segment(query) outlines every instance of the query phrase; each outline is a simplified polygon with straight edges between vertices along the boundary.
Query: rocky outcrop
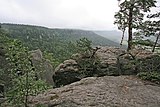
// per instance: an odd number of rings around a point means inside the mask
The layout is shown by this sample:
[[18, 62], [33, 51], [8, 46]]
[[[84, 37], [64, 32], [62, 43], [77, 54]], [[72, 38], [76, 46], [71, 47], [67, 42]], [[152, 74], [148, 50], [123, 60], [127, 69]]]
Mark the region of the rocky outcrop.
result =
[[137, 61], [138, 59], [140, 63], [140, 60], [145, 59], [154, 55], [154, 54], [148, 51], [143, 50], [139, 50], [135, 49], [129, 52], [127, 52], [123, 49], [114, 47], [99, 47], [101, 48], [97, 50], [94, 57], [90, 57], [93, 55], [88, 55], [74, 54], [71, 59], [65, 61], [56, 68], [53, 75], [53, 79], [55, 83], [55, 87], [58, 87], [62, 86], [78, 81], [83, 78], [88, 77], [98, 77], [107, 75], [109, 76], [128, 75], [134, 75], [138, 73], [139, 71], [139, 63], [137, 63]]
[[43, 57], [42, 53], [40, 49], [36, 49], [38, 50], [34, 50], [30, 52], [34, 63], [35, 60], [36, 61], [42, 61]]
[[100, 47], [100, 48], [96, 53], [96, 54], [101, 61], [101, 63], [108, 65], [109, 64], [116, 64], [117, 63], [117, 59], [118, 55], [125, 53], [126, 51], [123, 49], [115, 47]]
[[49, 60], [43, 58], [43, 55], [40, 49], [36, 50], [30, 52], [32, 57], [32, 62], [36, 69], [36, 72], [39, 72], [35, 74], [39, 74], [38, 77], [39, 78], [40, 78], [46, 81], [46, 83], [50, 84], [48, 85], [53, 85], [54, 84], [53, 81], [52, 77], [53, 73], [53, 67], [50, 62]]
[[53, 79], [55, 83], [55, 87], [61, 87], [46, 91], [44, 94], [39, 94], [38, 96], [29, 98], [30, 106], [31, 107], [39, 106], [54, 107], [95, 107], [153, 107], [160, 107], [160, 86], [150, 82], [141, 80], [135, 76], [117, 76], [120, 75], [125, 75], [136, 74], [140, 71], [149, 69], [154, 71], [154, 70], [160, 69], [159, 63], [160, 59], [160, 56], [154, 54], [148, 51], [142, 50], [133, 50], [127, 53], [125, 50], [118, 48], [105, 47], [101, 47], [96, 53], [94, 57], [90, 55], [84, 56], [86, 55], [77, 54], [73, 55], [71, 59], [65, 61], [56, 68], [54, 72]]
[[76, 81], [79, 81], [81, 79], [78, 65], [76, 61], [72, 59], [68, 60], [67, 60], [62, 63], [56, 68], [53, 76], [52, 77], [54, 81], [55, 85], [54, 87], [59, 87], [63, 85], [66, 85], [72, 83]]
[[117, 77], [111, 76], [106, 76], [102, 77], [90, 77], [83, 79], [82, 80], [60, 88], [57, 88], [49, 90], [43, 94], [39, 94], [38, 96], [34, 97], [30, 97], [30, 107], [34, 107], [37, 105], [42, 105], [48, 107], [160, 107], [160, 87], [156, 85], [152, 84], [148, 82], [142, 81], [136, 77], [134, 76], [115, 76]]

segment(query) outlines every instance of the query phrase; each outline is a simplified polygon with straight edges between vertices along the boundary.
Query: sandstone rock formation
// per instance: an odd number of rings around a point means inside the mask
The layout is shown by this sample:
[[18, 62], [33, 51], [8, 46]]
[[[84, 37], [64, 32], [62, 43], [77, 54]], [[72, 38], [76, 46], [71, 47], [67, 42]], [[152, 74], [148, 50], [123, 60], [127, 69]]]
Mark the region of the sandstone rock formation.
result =
[[160, 107], [160, 87], [156, 85], [153, 85], [148, 82], [146, 82], [142, 81], [134, 76], [115, 76], [117, 77], [111, 76], [105, 76], [103, 77], [89, 77], [81, 80], [81, 81], [73, 83], [69, 85], [64, 86], [64, 87], [52, 89], [47, 91], [43, 94], [39, 94], [38, 96], [34, 97], [30, 97], [30, 107], [34, 107], [37, 105], [42, 105], [45, 107]]
[[36, 61], [42, 61], [43, 57], [42, 53], [40, 49], [36, 49], [38, 50], [34, 50], [30, 52], [34, 63], [35, 60]]
[[54, 84], [52, 79], [53, 71], [53, 67], [50, 62], [49, 60], [43, 58], [43, 55], [40, 49], [36, 50], [34, 50], [30, 52], [32, 57], [32, 62], [33, 64], [36, 68], [38, 73], [36, 74], [39, 74], [38, 77], [41, 78], [46, 81], [49, 85], [53, 85]]
[[112, 47], [100, 47], [100, 48], [96, 53], [96, 54], [101, 61], [101, 63], [106, 64], [116, 64], [117, 63], [117, 59], [118, 55], [125, 53], [126, 51], [123, 49], [115, 47], [116, 48]]
[[83, 78], [88, 77], [98, 77], [108, 75], [108, 76], [127, 75], [133, 75], [137, 74], [139, 70], [138, 71], [139, 66], [137, 62], [136, 61], [140, 59], [140, 60], [149, 57], [153, 56], [154, 54], [148, 51], [142, 50], [137, 50], [135, 49], [130, 52], [126, 52], [124, 49], [111, 47], [100, 47], [100, 49], [96, 51], [95, 55], [96, 56], [92, 58], [89, 56], [82, 55], [80, 54], [76, 54], [71, 57], [73, 58], [65, 61], [56, 68], [53, 75], [53, 79], [55, 83], [55, 87], [59, 87], [62, 86], [78, 81]]
[[66, 85], [72, 83], [76, 81], [78, 81], [82, 78], [80, 78], [80, 73], [79, 71], [77, 62], [75, 60], [69, 59], [71, 60], [67, 60], [62, 63], [56, 68], [53, 76], [52, 77], [54, 81], [55, 85], [54, 87], [59, 87], [63, 85]]

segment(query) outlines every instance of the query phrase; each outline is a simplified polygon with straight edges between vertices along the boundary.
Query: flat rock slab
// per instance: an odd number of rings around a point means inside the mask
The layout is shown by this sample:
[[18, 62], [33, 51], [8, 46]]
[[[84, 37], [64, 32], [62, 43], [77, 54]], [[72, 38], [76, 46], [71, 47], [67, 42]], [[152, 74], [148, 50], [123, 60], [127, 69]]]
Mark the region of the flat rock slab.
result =
[[30, 107], [34, 107], [37, 105], [43, 105], [47, 107], [160, 107], [160, 88], [158, 85], [154, 85], [147, 82], [142, 81], [136, 77], [134, 76], [107, 76], [103, 77], [90, 77], [82, 79], [82, 80], [60, 88], [57, 88], [49, 90], [43, 94], [39, 94], [38, 96], [30, 98]]

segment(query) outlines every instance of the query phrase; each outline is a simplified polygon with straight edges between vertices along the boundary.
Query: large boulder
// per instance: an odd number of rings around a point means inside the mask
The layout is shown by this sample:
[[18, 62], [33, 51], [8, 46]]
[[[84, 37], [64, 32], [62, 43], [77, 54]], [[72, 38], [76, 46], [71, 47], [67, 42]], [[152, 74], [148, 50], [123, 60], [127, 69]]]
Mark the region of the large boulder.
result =
[[67, 60], [62, 63], [56, 68], [54, 73], [53, 78], [55, 85], [55, 87], [60, 87], [60, 86], [69, 84], [80, 80], [81, 79], [78, 65], [76, 61], [72, 59], [68, 59], [70, 60]]
[[134, 76], [115, 76], [117, 77], [111, 76], [105, 76], [103, 77], [90, 77], [83, 79], [82, 80], [60, 88], [56, 88], [54, 89], [48, 90], [43, 94], [39, 94], [38, 96], [34, 97], [30, 97], [30, 107], [42, 106], [47, 107], [160, 107], [160, 87], [156, 85], [149, 82], [143, 81]]
[[108, 64], [116, 64], [117, 63], [117, 59], [118, 55], [122, 54], [126, 52], [124, 49], [116, 47], [109, 47], [105, 46], [107, 47], [100, 47], [100, 48], [96, 53], [96, 54], [101, 61], [101, 63]]
[[160, 66], [157, 66], [158, 63], [160, 63], [160, 56], [156, 53], [154, 53], [150, 51], [139, 49], [134, 49], [124, 54], [119, 55], [117, 64], [119, 65], [120, 74], [125, 75], [125, 74], [130, 75], [136, 74], [135, 75], [140, 72], [151, 72], [156, 71], [158, 70], [159, 72]]
[[36, 49], [38, 50], [34, 50], [30, 52], [34, 63], [35, 60], [36, 61], [42, 61], [43, 57], [42, 53], [40, 49]]
[[92, 58], [82, 56], [84, 57], [81, 58], [76, 60], [74, 59], [70, 59], [65, 61], [58, 66], [55, 70], [53, 76], [53, 80], [55, 84], [55, 87], [58, 87], [66, 85], [80, 80], [83, 78], [87, 77], [100, 76], [105, 75], [105, 72], [101, 70], [101, 71], [98, 69], [99, 63], [97, 60]]
[[72, 55], [72, 59], [67, 60], [60, 64], [55, 70], [53, 75], [53, 79], [55, 84], [55, 87], [59, 87], [65, 85], [78, 81], [83, 78], [88, 77], [109, 75], [118, 75], [117, 72], [117, 65], [116, 67], [117, 60], [117, 56], [119, 52], [116, 52], [120, 50], [119, 48], [119, 50], [107, 47], [103, 48], [102, 48], [97, 51], [94, 57], [90, 57], [93, 55], [88, 55], [76, 54]]
[[79, 80], [86, 77], [98, 77], [107, 75], [109, 76], [128, 75], [133, 75], [137, 74], [140, 70], [137, 70], [140, 68], [137, 61], [139, 61], [139, 62], [143, 59], [154, 56], [154, 54], [148, 51], [143, 50], [139, 50], [135, 49], [129, 52], [128, 52], [121, 48], [113, 47], [99, 47], [101, 48], [97, 50], [94, 57], [90, 57], [93, 55], [88, 55], [74, 54], [71, 59], [65, 61], [56, 68], [53, 75], [53, 79], [55, 83], [55, 87], [58, 87], [66, 85]]
[[124, 49], [116, 47], [101, 47], [96, 53], [97, 56], [100, 60], [100, 64], [101, 62], [100, 67], [100, 71], [103, 71], [104, 73], [104, 75], [120, 75], [119, 67], [118, 64], [117, 65], [119, 55], [126, 53], [126, 51]]

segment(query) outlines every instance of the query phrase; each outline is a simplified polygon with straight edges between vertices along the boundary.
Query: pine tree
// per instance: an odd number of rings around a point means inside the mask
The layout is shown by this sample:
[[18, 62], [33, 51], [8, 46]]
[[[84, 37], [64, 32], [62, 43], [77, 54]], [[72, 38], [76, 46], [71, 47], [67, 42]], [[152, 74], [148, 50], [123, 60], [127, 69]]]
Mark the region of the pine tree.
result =
[[13, 40], [8, 38], [8, 42], [6, 44], [6, 55], [8, 62], [9, 60], [10, 67], [8, 70], [11, 72], [7, 75], [9, 75], [11, 79], [10, 80], [10, 87], [8, 87], [7, 92], [7, 99], [8, 103], [6, 104], [10, 104], [13, 106], [24, 107], [28, 107], [28, 96], [36, 95], [41, 92], [47, 89], [48, 87], [46, 83], [40, 79], [37, 79], [35, 73], [35, 68], [32, 63], [30, 59], [30, 55], [28, 49], [22, 45], [22, 43], [18, 40]]
[[50, 88], [45, 81], [41, 80], [41, 79], [36, 77], [36, 74], [41, 73], [40, 70], [37, 70], [32, 63], [30, 53], [27, 47], [24, 47], [21, 41], [16, 39], [12, 39], [8, 37], [8, 34], [4, 29], [0, 28], [0, 52], [1, 56], [3, 56], [5, 60], [1, 60], [0, 63], [4, 63], [5, 64], [0, 64], [0, 81], [3, 81], [5, 88], [5, 90], [3, 88], [1, 93], [4, 94], [3, 90], [5, 93], [6, 98], [5, 102], [3, 106], [6, 107], [28, 107], [28, 96], [31, 96], [39, 94], [41, 92], [42, 92], [47, 89]]
[[[128, 49], [126, 50], [130, 50], [132, 47], [132, 37], [133, 29], [139, 29], [139, 28], [142, 23], [144, 15], [145, 12], [149, 12], [151, 7], [155, 7], [156, 5], [155, 6], [156, 1], [154, 0], [127, 0], [123, 1], [123, 2], [119, 4], [120, 9], [115, 15], [115, 19], [116, 19], [114, 23], [118, 25], [118, 29], [122, 31], [123, 31], [123, 35], [124, 37], [124, 33], [127, 28], [128, 28]], [[119, 1], [121, 0], [117, 0]]]
[[156, 51], [155, 50], [155, 48], [158, 42], [158, 40], [160, 36], [160, 12], [156, 12], [158, 13], [148, 15], [147, 18], [151, 19], [155, 19], [153, 20], [145, 21], [142, 27], [144, 29], [141, 29], [142, 34], [146, 36], [155, 36], [156, 38], [155, 44], [153, 46], [152, 52]]

